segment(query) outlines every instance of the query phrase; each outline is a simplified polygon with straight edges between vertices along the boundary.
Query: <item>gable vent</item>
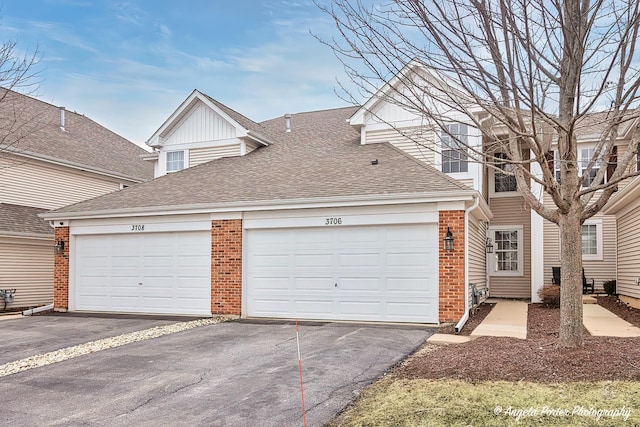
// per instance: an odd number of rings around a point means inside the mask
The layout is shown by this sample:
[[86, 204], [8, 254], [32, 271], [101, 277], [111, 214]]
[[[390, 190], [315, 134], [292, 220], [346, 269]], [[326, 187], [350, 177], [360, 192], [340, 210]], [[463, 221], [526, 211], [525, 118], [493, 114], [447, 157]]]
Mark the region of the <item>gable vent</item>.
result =
[[289, 133], [290, 131], [291, 133], [291, 114], [288, 113], [284, 115], [285, 121], [285, 132]]
[[60, 113], [60, 126], [61, 130], [65, 131], [65, 108], [66, 107], [63, 106], [59, 107]]

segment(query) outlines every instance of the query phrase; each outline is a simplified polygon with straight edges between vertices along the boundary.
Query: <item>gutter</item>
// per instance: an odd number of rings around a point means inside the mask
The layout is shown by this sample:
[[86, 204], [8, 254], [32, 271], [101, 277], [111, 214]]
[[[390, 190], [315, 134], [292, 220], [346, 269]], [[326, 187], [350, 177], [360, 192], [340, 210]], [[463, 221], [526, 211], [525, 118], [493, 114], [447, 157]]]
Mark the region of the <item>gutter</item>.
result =
[[45, 220], [72, 219], [85, 219], [123, 217], [134, 217], [147, 214], [162, 215], [233, 212], [242, 211], [255, 211], [289, 209], [339, 207], [380, 205], [404, 203], [409, 204], [475, 200], [478, 193], [474, 190], [459, 190], [461, 191], [441, 192], [434, 196], [425, 196], [426, 193], [380, 194], [361, 196], [348, 196], [299, 199], [280, 199], [256, 201], [209, 203], [175, 206], [157, 206], [81, 211], [61, 211], [49, 211], [37, 215]]
[[465, 241], [465, 251], [464, 260], [465, 264], [464, 293], [464, 305], [465, 307], [463, 316], [455, 326], [455, 332], [458, 333], [461, 331], [469, 317], [469, 313], [470, 309], [469, 304], [469, 236], [469, 220], [468, 220], [470, 212], [476, 209], [480, 203], [480, 195], [474, 195], [474, 202], [470, 207], [465, 210], [464, 217]]
[[26, 310], [22, 312], [23, 316], [30, 316], [33, 314], [44, 311], [53, 310], [54, 306], [54, 304], [52, 303], [48, 305], [35, 308]]

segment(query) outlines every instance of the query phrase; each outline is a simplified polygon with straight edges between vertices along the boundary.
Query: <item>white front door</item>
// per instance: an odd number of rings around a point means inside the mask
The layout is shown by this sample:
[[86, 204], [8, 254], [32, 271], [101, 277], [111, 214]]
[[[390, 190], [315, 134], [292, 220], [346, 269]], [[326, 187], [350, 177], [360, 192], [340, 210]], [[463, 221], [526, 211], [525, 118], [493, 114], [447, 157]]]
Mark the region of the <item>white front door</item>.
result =
[[84, 235], [76, 236], [74, 288], [75, 310], [84, 311], [197, 315], [211, 315], [211, 283], [210, 279], [211, 249], [210, 232], [171, 232], [138, 234]]
[[438, 323], [438, 241], [436, 224], [412, 225], [358, 226], [346, 227], [247, 230], [246, 287], [246, 315], [257, 317]]

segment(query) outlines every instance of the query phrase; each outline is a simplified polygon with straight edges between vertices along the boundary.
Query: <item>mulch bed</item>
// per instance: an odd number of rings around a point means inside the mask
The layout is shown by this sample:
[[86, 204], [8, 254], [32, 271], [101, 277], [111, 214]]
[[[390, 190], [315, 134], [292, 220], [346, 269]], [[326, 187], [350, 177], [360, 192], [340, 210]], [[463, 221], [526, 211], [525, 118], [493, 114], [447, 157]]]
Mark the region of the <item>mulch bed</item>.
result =
[[[575, 350], [561, 348], [557, 344], [560, 314], [558, 308], [547, 308], [537, 304], [530, 304], [528, 314], [528, 335], [526, 340], [498, 337], [481, 337], [468, 343], [436, 347], [433, 351], [420, 352], [395, 370], [395, 374], [401, 377], [435, 379], [458, 379], [474, 382], [491, 380], [518, 381], [522, 380], [546, 383], [615, 380], [640, 380], [640, 338], [592, 337], [584, 330], [584, 347]], [[640, 326], [640, 310], [631, 309], [606, 297], [607, 301], [602, 301], [598, 301], [612, 311], [631, 323]]]
[[[459, 334], [460, 335], [469, 336], [474, 329], [479, 325], [490, 312], [496, 304], [483, 303], [476, 308], [471, 311], [469, 318], [463, 327]], [[438, 333], [449, 334], [455, 334], [455, 324], [446, 324], [438, 329]]]

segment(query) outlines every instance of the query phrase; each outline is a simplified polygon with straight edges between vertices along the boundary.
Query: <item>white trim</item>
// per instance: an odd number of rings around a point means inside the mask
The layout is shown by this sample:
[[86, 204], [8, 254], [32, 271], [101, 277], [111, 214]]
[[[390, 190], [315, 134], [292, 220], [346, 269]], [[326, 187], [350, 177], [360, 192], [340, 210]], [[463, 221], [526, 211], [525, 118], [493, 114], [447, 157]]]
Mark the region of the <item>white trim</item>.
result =
[[[518, 276], [516, 277], [524, 276], [524, 229], [523, 225], [498, 225], [494, 226], [490, 226], [488, 230], [493, 241], [494, 245], [494, 252], [493, 256], [488, 257], [489, 261], [489, 271], [491, 276], [501, 276], [510, 277]], [[514, 271], [496, 271], [497, 246], [497, 242], [495, 238], [495, 231], [518, 231], [518, 270]]]
[[[531, 267], [531, 302], [535, 303], [542, 302], [541, 298], [539, 297], [538, 292], [544, 285], [544, 221], [542, 217], [536, 213], [534, 209], [530, 209], [531, 221], [531, 236], [535, 236], [531, 240], [530, 258]], [[543, 190], [540, 184], [532, 180], [531, 183], [531, 190], [533, 194], [537, 196], [540, 201], [543, 197]], [[531, 165], [531, 172], [533, 176], [541, 177], [542, 173], [540, 165], [534, 161]]]
[[[422, 212], [420, 213], [401, 213], [377, 215], [343, 215], [345, 214], [326, 215], [311, 217], [285, 218], [259, 219], [245, 219], [243, 222], [243, 229], [287, 228], [318, 227], [335, 228], [366, 225], [410, 224], [429, 223], [438, 223], [438, 212]], [[335, 223], [331, 222], [333, 220], [340, 221]]]
[[[231, 202], [175, 206], [161, 206], [126, 208], [89, 211], [63, 212], [47, 212], [37, 215], [46, 220], [61, 220], [92, 218], [132, 217], [144, 215], [170, 215], [229, 212], [238, 211], [256, 211], [282, 209], [295, 209], [329, 207], [387, 205], [392, 205], [400, 203], [427, 203], [453, 201], [472, 201], [474, 196], [477, 192], [473, 190], [460, 190], [451, 192], [429, 193], [412, 193], [381, 195], [349, 196], [305, 199], [280, 199], [261, 201]], [[483, 210], [486, 216], [491, 215], [487, 206]]]
[[603, 223], [602, 219], [598, 218], [594, 218], [584, 221], [583, 225], [596, 225], [596, 254], [582, 254], [583, 261], [603, 261]]

